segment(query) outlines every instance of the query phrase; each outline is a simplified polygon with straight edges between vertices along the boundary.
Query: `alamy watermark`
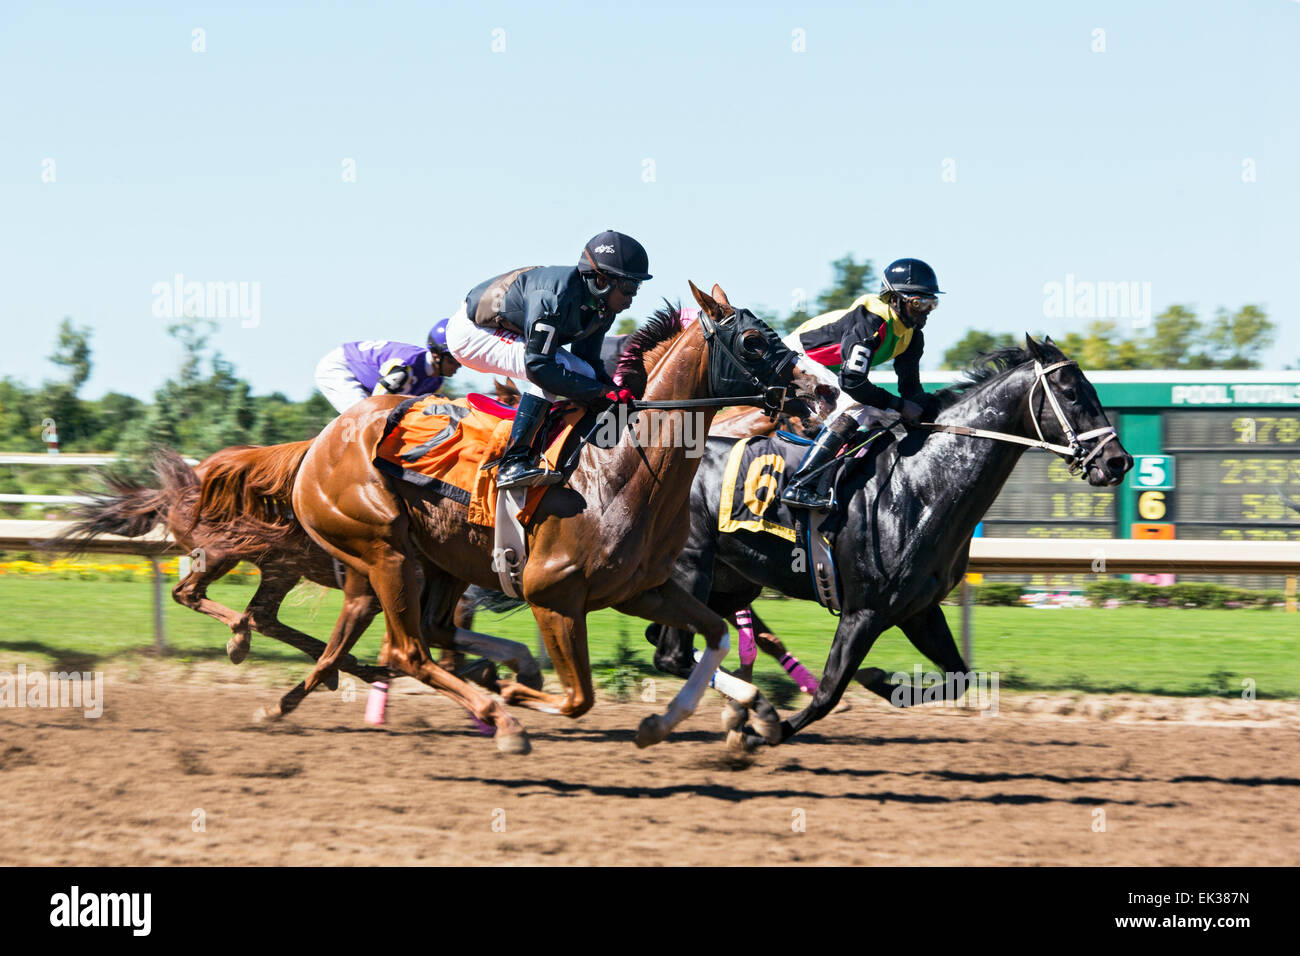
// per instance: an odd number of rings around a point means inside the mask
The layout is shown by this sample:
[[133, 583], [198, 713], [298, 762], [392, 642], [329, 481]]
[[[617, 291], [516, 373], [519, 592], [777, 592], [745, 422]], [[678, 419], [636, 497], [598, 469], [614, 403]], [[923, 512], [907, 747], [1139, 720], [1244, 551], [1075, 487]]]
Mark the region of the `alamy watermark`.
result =
[[153, 297], [152, 314], [158, 318], [173, 319], [187, 317], [218, 319], [239, 318], [243, 328], [255, 328], [260, 325], [260, 304], [261, 298], [260, 281], [186, 281], [182, 273], [176, 273], [170, 281], [158, 281], [151, 288]]
[[[951, 707], [976, 706], [980, 711], [980, 716], [997, 716], [1000, 672], [924, 672], [918, 663], [910, 676], [905, 672], [894, 672], [892, 682], [895, 686], [890, 696], [891, 703], [898, 707], [914, 704], [929, 704], [936, 703]], [[969, 692], [970, 701], [962, 702]]]
[[602, 418], [592, 437], [593, 444], [601, 448], [611, 448], [617, 445], [623, 433], [630, 430], [637, 445], [643, 448], [685, 448], [687, 459], [700, 458], [704, 453], [708, 429], [704, 413], [681, 410], [659, 410], [647, 415], [621, 404], [610, 409]]
[[7, 671], [0, 673], [0, 707], [57, 708], [82, 708], [85, 718], [99, 718], [103, 712], [103, 672], [28, 672], [25, 664], [19, 664], [17, 676]]
[[147, 892], [105, 893], [82, 892], [79, 886], [73, 884], [68, 893], [56, 893], [51, 898], [50, 925], [56, 927], [119, 927], [130, 928], [134, 936], [148, 936], [151, 931], [151, 912], [152, 894]]
[[1101, 281], [1079, 280], [1071, 273], [1066, 275], [1064, 282], [1050, 281], [1043, 285], [1044, 302], [1043, 313], [1045, 318], [1123, 319], [1130, 320], [1134, 329], [1144, 329], [1151, 323], [1151, 282], [1131, 281]]

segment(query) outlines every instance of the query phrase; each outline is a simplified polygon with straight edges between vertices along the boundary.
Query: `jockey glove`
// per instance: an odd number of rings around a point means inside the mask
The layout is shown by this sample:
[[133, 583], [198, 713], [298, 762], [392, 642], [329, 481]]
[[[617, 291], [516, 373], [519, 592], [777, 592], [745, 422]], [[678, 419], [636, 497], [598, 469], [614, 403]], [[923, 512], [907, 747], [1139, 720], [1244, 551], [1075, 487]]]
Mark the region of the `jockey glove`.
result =
[[405, 366], [399, 366], [390, 370], [378, 380], [372, 395], [379, 395], [397, 393], [404, 387], [408, 379], [410, 370]]

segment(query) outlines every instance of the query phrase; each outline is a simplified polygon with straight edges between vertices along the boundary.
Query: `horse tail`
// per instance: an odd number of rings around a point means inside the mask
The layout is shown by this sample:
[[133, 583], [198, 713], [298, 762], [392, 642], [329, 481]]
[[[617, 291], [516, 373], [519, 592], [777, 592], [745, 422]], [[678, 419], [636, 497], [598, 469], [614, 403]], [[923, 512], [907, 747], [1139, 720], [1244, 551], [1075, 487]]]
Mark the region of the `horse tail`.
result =
[[221, 530], [235, 547], [263, 551], [301, 533], [301, 526], [293, 515], [290, 498], [295, 477], [312, 440], [270, 446], [238, 446], [222, 450], [207, 458], [191, 527], [195, 526], [201, 521]]
[[181, 456], [170, 449], [155, 448], [152, 457], [153, 484], [147, 484], [125, 473], [106, 470], [100, 472], [109, 492], [90, 494], [91, 501], [74, 506], [70, 512], [72, 524], [55, 542], [59, 549], [74, 555], [92, 550], [95, 537], [110, 534], [131, 538], [144, 537], [160, 523], [166, 522], [170, 511], [185, 495], [198, 487], [200, 479]]

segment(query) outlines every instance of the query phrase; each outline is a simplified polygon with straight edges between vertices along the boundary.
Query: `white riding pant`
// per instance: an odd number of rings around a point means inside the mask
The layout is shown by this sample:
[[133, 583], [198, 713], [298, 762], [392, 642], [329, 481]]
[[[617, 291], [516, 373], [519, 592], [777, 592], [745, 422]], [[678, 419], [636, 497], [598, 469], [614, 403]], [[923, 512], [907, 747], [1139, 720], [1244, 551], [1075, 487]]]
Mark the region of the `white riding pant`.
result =
[[839, 392], [833, 411], [826, 419], [827, 425], [842, 413], [848, 414], [856, 420], [860, 425], [865, 423], [865, 418], [872, 409], [868, 406], [859, 403], [850, 395], [841, 388], [838, 375], [826, 367], [808, 357], [803, 351], [797, 332], [792, 332], [783, 338], [782, 342], [798, 356], [796, 364], [799, 369], [814, 376], [820, 381], [836, 388]]
[[[446, 330], [448, 348], [459, 364], [476, 371], [513, 378], [522, 391], [554, 401], [561, 397], [545, 391], [529, 380], [525, 362], [526, 344], [523, 336], [503, 329], [488, 329], [475, 325], [467, 316], [463, 302], [458, 311], [451, 317]], [[588, 363], [565, 349], [558, 349], [554, 357], [558, 364], [570, 371], [588, 378], [596, 379], [596, 373]]]
[[344, 348], [340, 346], [325, 355], [318, 364], [315, 374], [315, 380], [318, 388], [336, 410], [341, 413], [364, 399], [369, 398], [371, 393], [362, 386], [348, 367], [344, 354]]

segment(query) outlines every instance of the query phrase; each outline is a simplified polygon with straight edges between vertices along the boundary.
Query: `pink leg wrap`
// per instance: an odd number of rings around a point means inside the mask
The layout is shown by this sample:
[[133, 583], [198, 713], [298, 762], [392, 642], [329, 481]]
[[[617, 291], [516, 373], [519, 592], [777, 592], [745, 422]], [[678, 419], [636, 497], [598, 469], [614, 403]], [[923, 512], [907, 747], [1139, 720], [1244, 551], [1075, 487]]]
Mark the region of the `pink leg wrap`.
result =
[[365, 719], [366, 723], [377, 726], [382, 726], [385, 722], [385, 715], [388, 684], [384, 682], [376, 682], [372, 685], [367, 702], [365, 712]]
[[738, 655], [742, 666], [749, 666], [755, 661], [758, 652], [752, 625], [752, 617], [748, 608], [744, 608], [734, 613], [739, 636]]
[[818, 687], [818, 680], [792, 655], [787, 653], [780, 662], [793, 681], [805, 692], [811, 694], [815, 693]]

